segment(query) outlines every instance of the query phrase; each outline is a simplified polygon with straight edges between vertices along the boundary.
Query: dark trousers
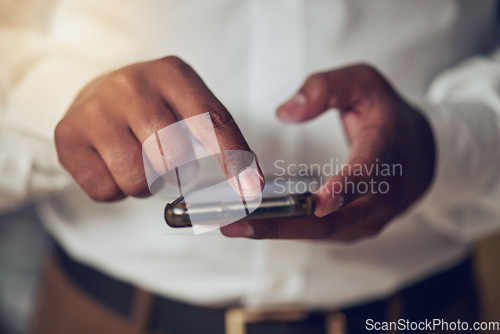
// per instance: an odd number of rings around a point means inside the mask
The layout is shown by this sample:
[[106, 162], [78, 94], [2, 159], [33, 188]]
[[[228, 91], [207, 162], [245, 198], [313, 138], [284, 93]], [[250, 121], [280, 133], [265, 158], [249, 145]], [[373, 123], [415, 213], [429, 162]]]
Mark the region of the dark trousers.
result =
[[[175, 334], [224, 333], [225, 309], [214, 309], [201, 307], [163, 298], [105, 275], [73, 260], [65, 254], [63, 250], [56, 247], [56, 251], [47, 260], [40, 288], [35, 315], [32, 326], [32, 332], [36, 334], [54, 334], [163, 333]], [[386, 299], [341, 310], [330, 310], [329, 314], [342, 315], [346, 322], [347, 331], [341, 328], [329, 332], [354, 334], [363, 333], [383, 333], [387, 331], [368, 331], [366, 327], [368, 319], [378, 322], [397, 321], [402, 318], [414, 322], [422, 322], [433, 319], [441, 319], [449, 322], [466, 321], [471, 324], [478, 319], [478, 311], [475, 287], [471, 267], [471, 262], [469, 258], [461, 264], [403, 290], [391, 297]], [[309, 315], [299, 321], [265, 321], [249, 324], [246, 329], [246, 333], [254, 334], [267, 333], [305, 333], [309, 334], [326, 333], [325, 316], [326, 312], [314, 311]], [[425, 330], [410, 333], [425, 333]], [[397, 330], [389, 333], [403, 333]], [[460, 333], [460, 331], [450, 331], [450, 333]]]

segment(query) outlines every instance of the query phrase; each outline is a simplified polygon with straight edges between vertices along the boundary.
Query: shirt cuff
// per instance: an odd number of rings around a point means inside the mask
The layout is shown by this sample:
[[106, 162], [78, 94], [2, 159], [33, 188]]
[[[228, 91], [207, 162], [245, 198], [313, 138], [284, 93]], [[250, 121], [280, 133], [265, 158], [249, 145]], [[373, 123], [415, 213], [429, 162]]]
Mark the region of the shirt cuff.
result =
[[486, 103], [477, 101], [466, 101], [446, 104], [424, 105], [421, 109], [431, 128], [434, 138], [436, 153], [436, 162], [433, 180], [428, 190], [418, 205], [418, 212], [423, 214], [425, 223], [435, 230], [455, 239], [468, 242], [477, 238], [498, 228], [497, 219], [489, 219], [486, 215], [480, 216], [477, 212], [488, 212], [480, 207], [491, 189], [498, 186], [498, 166], [500, 162], [500, 126], [497, 115], [492, 107]]
[[7, 103], [6, 112], [3, 119], [4, 126], [19, 132], [51, 141], [55, 127], [64, 114], [76, 95], [88, 82], [104, 72], [105, 68], [84, 60], [64, 55], [52, 55], [43, 60], [34, 68], [30, 71], [29, 75], [10, 92]]

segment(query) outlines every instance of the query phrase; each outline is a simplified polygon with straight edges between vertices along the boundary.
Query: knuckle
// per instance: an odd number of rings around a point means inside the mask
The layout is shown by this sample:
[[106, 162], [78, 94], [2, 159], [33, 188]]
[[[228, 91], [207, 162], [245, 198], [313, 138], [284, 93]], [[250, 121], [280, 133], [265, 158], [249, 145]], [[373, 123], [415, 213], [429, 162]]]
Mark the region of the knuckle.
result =
[[100, 202], [107, 202], [115, 200], [122, 197], [122, 193], [115, 183], [109, 180], [107, 181], [101, 181], [99, 182], [92, 181], [88, 181], [84, 184], [80, 184], [88, 196], [95, 201]]
[[129, 195], [136, 196], [144, 195], [148, 189], [143, 165], [142, 152], [131, 150], [120, 149], [112, 154], [109, 167], [116, 179], [119, 180], [119, 185], [123, 192]]
[[101, 118], [103, 113], [104, 113], [105, 107], [103, 103], [100, 99], [92, 97], [86, 100], [85, 103], [76, 110], [76, 113], [79, 113], [83, 115], [89, 120], [95, 120]]
[[72, 134], [73, 132], [72, 126], [65, 120], [67, 119], [62, 119], [57, 125], [54, 131], [54, 137], [56, 144], [57, 145], [62, 142]]
[[57, 125], [54, 131], [54, 142], [57, 153], [59, 164], [68, 170], [68, 165], [67, 161], [69, 149], [71, 148], [67, 145], [72, 142], [71, 138], [75, 135], [75, 127], [64, 119], [57, 124]]
[[379, 72], [374, 65], [367, 63], [362, 63], [355, 65], [357, 70], [361, 73], [371, 76], [378, 76], [379, 74]]
[[278, 239], [279, 237], [279, 231], [278, 227], [274, 224], [268, 224], [264, 227], [265, 226], [260, 226], [260, 228], [255, 228], [254, 236], [251, 238], [256, 239]]
[[[72, 131], [78, 129], [87, 129], [91, 128], [88, 125], [100, 120], [106, 112], [106, 107], [104, 101], [98, 97], [94, 96], [88, 98], [82, 103], [72, 108], [68, 112], [68, 116], [60, 122], [68, 123], [65, 125], [71, 128], [67, 131]], [[70, 134], [74, 136], [74, 133]]]
[[323, 90], [327, 89], [329, 80], [328, 78], [328, 74], [324, 72], [320, 73], [317, 73], [313, 74], [307, 78], [305, 85], [306, 86], [310, 86]]
[[127, 194], [131, 196], [137, 197], [141, 197], [149, 193], [149, 190], [146, 179], [143, 177], [139, 178], [135, 178], [134, 180], [130, 180], [124, 187], [123, 191]]
[[143, 127], [150, 133], [150, 136], [155, 136], [155, 133], [166, 128], [171, 124], [166, 123], [165, 115], [163, 115], [159, 113], [144, 113], [143, 123]]
[[214, 131], [218, 131], [218, 125], [216, 125], [213, 116], [212, 118], [213, 112], [213, 108], [209, 106], [205, 106], [200, 109], [200, 113], [204, 115], [208, 113], [208, 117], [194, 117], [187, 120], [191, 126], [193, 133], [199, 140], [204, 142], [207, 141], [211, 141], [216, 140]]
[[174, 55], [169, 55], [162, 58], [160, 58], [160, 61], [169, 66], [175, 67], [180, 66], [181, 66], [186, 63], [179, 57]]
[[212, 123], [216, 131], [222, 129], [230, 127], [234, 127], [235, 123], [234, 119], [227, 109], [223, 107], [217, 108], [213, 108], [209, 106], [207, 106], [203, 108], [203, 112], [208, 112], [212, 121]]
[[166, 69], [169, 73], [171, 73], [176, 74], [181, 76], [185, 76], [192, 71], [191, 67], [179, 57], [174, 55], [170, 55], [159, 59], [158, 62], [162, 68]]
[[128, 96], [135, 96], [140, 95], [143, 86], [139, 76], [132, 66], [128, 66], [130, 67], [123, 68], [112, 73], [110, 75], [109, 79], [113, 86], [119, 87], [120, 90]]
[[356, 71], [361, 78], [364, 78], [364, 80], [368, 85], [372, 85], [376, 87], [385, 84], [385, 80], [378, 69], [373, 65], [365, 63], [361, 63], [363, 64], [356, 65], [355, 68]]

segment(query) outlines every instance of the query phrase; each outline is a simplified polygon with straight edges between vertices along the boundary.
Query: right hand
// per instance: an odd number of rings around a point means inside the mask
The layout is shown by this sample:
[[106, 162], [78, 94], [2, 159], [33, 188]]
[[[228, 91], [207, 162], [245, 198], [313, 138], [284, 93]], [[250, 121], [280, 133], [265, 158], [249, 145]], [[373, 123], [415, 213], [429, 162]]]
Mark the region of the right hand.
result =
[[[55, 130], [55, 141], [60, 163], [65, 167], [89, 197], [97, 201], [113, 201], [129, 196], [142, 197], [150, 195], [143, 164], [142, 145], [145, 140], [159, 130], [180, 120], [208, 112], [211, 118], [217, 140], [216, 144], [204, 134], [203, 127], [188, 129], [213, 154], [219, 150], [251, 150], [231, 115], [206, 86], [192, 68], [177, 57], [170, 56], [156, 60], [131, 65], [98, 78], [89, 84], [80, 92]], [[263, 177], [259, 167], [250, 177], [245, 177], [246, 183], [243, 187], [260, 191], [263, 187]], [[173, 152], [181, 153], [192, 148], [184, 137], [178, 135], [172, 143]]]

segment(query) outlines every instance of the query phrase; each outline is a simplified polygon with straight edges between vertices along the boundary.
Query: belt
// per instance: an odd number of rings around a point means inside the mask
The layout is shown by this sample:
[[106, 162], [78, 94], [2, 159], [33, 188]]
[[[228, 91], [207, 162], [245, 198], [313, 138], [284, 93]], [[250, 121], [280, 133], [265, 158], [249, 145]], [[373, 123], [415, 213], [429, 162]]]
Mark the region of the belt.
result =
[[[298, 308], [288, 308], [268, 310], [252, 310], [237, 306], [224, 308], [199, 306], [160, 296], [154, 294], [147, 328], [154, 332], [173, 334], [277, 334], [281, 333], [292, 334], [337, 334], [365, 332], [364, 326], [367, 319], [378, 321], [394, 321], [403, 316], [395, 308], [400, 309], [402, 304], [415, 316], [430, 303], [437, 309], [453, 302], [454, 298], [470, 277], [470, 258], [463, 263], [452, 269], [424, 281], [405, 290], [394, 297], [342, 310], [314, 311]], [[60, 266], [67, 275], [80, 289], [103, 305], [127, 319], [131, 316], [137, 287], [109, 276], [86, 265], [74, 260], [54, 241], [55, 256]], [[439, 301], [425, 301], [423, 290], [428, 291]], [[429, 317], [428, 312], [420, 315], [420, 317]]]

